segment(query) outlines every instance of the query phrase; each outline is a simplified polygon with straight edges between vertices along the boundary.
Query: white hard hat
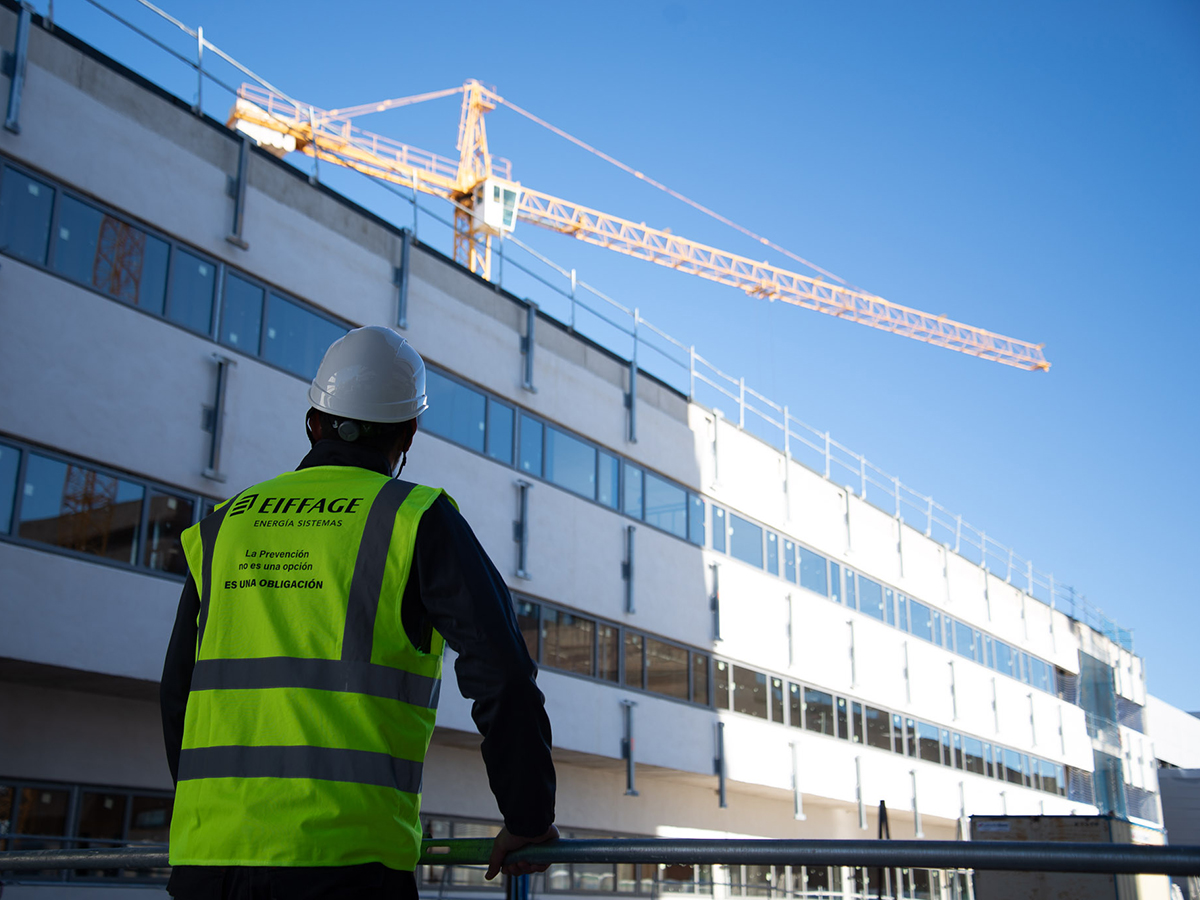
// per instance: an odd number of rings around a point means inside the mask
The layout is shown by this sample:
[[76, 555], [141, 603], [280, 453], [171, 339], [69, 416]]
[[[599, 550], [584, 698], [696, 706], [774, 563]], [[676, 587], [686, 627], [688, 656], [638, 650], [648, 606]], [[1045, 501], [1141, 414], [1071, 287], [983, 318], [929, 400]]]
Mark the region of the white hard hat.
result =
[[367, 326], [352, 330], [331, 345], [326, 352], [308, 392], [312, 406], [331, 415], [365, 422], [394, 423], [414, 419], [427, 408], [425, 365], [422, 358], [406, 340], [392, 329], [381, 326]]

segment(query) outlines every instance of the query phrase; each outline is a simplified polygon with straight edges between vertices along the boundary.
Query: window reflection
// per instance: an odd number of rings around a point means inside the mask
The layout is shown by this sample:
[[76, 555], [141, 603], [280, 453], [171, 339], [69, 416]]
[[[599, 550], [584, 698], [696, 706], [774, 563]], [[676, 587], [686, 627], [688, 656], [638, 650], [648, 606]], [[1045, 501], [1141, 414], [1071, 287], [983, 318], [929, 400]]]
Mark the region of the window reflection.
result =
[[642, 635], [626, 631], [624, 645], [624, 684], [639, 688], [643, 687], [644, 655], [644, 645]]
[[591, 445], [553, 427], [546, 429], [544, 472], [544, 477], [551, 482], [583, 496], [593, 498], [596, 494], [596, 449]]
[[797, 546], [797, 552], [800, 563], [800, 586], [824, 596], [828, 596], [828, 584], [825, 558], [801, 546]]
[[17, 448], [4, 444], [0, 444], [0, 534], [7, 534], [11, 527], [11, 520], [16, 492], [16, 483], [18, 472], [20, 452]]
[[522, 471], [540, 477], [542, 473], [542, 457], [543, 427], [540, 421], [525, 415], [521, 415], [520, 420], [519, 447], [519, 464]]
[[55, 192], [49, 185], [6, 167], [0, 182], [0, 250], [26, 261], [40, 265], [45, 264], [49, 240], [50, 224]]
[[150, 568], [180, 574], [186, 573], [186, 564], [180, 540], [181, 533], [192, 524], [194, 512], [194, 501], [179, 496], [151, 491], [143, 564]]
[[645, 642], [646, 648], [646, 688], [651, 691], [684, 700], [688, 700], [688, 652], [686, 648], [681, 647], [648, 637]]
[[763, 567], [763, 531], [761, 527], [731, 512], [729, 516], [730, 524], [730, 552], [732, 556], [759, 568]]
[[705, 655], [692, 653], [692, 701], [706, 705], [710, 704], [709, 687], [709, 658]]
[[513, 458], [514, 413], [512, 408], [489, 397], [487, 407], [486, 452], [489, 457], [511, 466]]
[[625, 463], [623, 467], [623, 510], [626, 514], [639, 519], [643, 518], [643, 490], [642, 471], [635, 466]]
[[259, 354], [260, 338], [265, 292], [263, 288], [231, 273], [226, 276], [222, 304], [222, 324], [220, 336], [221, 342], [251, 354]]
[[142, 486], [81, 466], [69, 464], [31, 453], [28, 460], [18, 535], [27, 539], [128, 563], [136, 562], [136, 551], [144, 491]]
[[687, 535], [687, 495], [685, 490], [651, 473], [646, 472], [644, 485], [645, 499], [645, 522], [685, 539]]
[[597, 678], [613, 682], [619, 681], [619, 628], [599, 623], [597, 630]]
[[804, 699], [805, 729], [828, 735], [834, 735], [836, 731], [834, 717], [833, 698], [831, 694], [823, 692], [807, 687], [804, 692]]
[[763, 673], [733, 665], [734, 711], [766, 719], [767, 715], [767, 679]]
[[591, 675], [593, 671], [593, 621], [551, 608], [545, 608], [542, 612], [542, 661], [544, 665], [583, 675]]
[[[171, 285], [169, 301], [167, 305], [167, 317], [191, 330], [207, 335], [211, 332], [213, 302], [216, 276], [215, 265], [188, 252], [176, 247], [171, 268]], [[328, 341], [321, 349], [322, 354], [332, 341]], [[315, 365], [308, 377], [315, 375]]]
[[57, 238], [52, 268], [67, 277], [100, 290], [114, 297], [161, 315], [163, 308], [167, 274], [168, 244], [123, 221], [69, 196], [63, 196], [59, 205]]
[[265, 337], [262, 343], [262, 358], [306, 379], [315, 377], [320, 362], [329, 346], [347, 333], [347, 328], [273, 293], [268, 296]]
[[614, 509], [619, 506], [619, 482], [620, 460], [611, 454], [599, 450], [597, 470], [598, 475], [596, 499], [601, 503]]
[[478, 452], [484, 452], [486, 397], [481, 393], [432, 371], [427, 371], [426, 386], [428, 409], [421, 414], [419, 426], [431, 433]]

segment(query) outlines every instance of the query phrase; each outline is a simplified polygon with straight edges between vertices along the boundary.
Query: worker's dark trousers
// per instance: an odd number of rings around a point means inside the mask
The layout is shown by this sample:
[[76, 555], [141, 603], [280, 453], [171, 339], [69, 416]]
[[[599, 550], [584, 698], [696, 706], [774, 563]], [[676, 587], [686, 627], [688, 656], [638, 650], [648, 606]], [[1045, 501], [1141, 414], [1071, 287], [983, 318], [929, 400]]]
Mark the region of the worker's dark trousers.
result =
[[414, 873], [389, 869], [378, 863], [343, 867], [235, 867], [181, 866], [173, 868], [167, 891], [177, 900], [360, 900], [417, 900], [418, 895]]

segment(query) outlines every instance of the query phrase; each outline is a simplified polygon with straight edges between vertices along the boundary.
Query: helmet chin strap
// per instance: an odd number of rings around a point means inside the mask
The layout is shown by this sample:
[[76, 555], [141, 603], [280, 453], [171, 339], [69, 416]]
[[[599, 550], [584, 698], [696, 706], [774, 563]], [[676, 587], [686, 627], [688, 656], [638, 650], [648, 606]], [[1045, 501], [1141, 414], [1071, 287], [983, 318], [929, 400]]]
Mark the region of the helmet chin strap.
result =
[[400, 462], [393, 472], [393, 477], [398, 478], [406, 464], [406, 451], [402, 451]]

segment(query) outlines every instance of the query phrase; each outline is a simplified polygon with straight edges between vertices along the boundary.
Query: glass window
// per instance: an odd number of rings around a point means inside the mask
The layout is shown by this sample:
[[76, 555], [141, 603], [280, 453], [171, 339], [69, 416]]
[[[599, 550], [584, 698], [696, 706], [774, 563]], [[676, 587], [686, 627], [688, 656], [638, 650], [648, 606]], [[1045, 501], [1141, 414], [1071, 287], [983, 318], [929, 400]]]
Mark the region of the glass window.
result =
[[903, 719], [901, 715], [897, 714], [892, 714], [892, 748], [895, 753], [902, 755], [905, 753], [905, 745]]
[[542, 661], [544, 665], [583, 675], [593, 675], [593, 632], [594, 624], [592, 620], [551, 608], [544, 608], [542, 612]]
[[712, 508], [713, 526], [712, 531], [712, 546], [714, 551], [726, 553], [726, 540], [728, 528], [725, 510], [714, 505]]
[[626, 631], [624, 642], [624, 684], [641, 689], [644, 685], [643, 675], [644, 667], [644, 641], [642, 635]]
[[863, 730], [863, 705], [857, 701], [852, 704], [852, 713], [850, 721], [850, 732], [851, 738], [854, 743], [861, 743], [864, 735]]
[[909, 620], [908, 599], [902, 595], [897, 595], [897, 609], [898, 613], [897, 626], [902, 631], [909, 631]]
[[40, 265], [45, 264], [49, 238], [51, 217], [54, 200], [54, 189], [46, 184], [6, 167], [0, 182], [0, 249], [20, 259]]
[[880, 584], [863, 576], [858, 575], [859, 605], [860, 611], [877, 619], [883, 621], [885, 616], [883, 590]]
[[259, 354], [262, 315], [265, 293], [263, 288], [229, 272], [226, 277], [222, 303], [220, 341], [250, 354]]
[[267, 303], [266, 332], [262, 350], [263, 358], [306, 379], [313, 378], [324, 355], [330, 345], [347, 333], [346, 328], [276, 294], [271, 293]]
[[803, 703], [801, 687], [794, 683], [788, 682], [788, 724], [794, 727], [803, 728]]
[[151, 490], [147, 526], [147, 532], [143, 556], [143, 565], [153, 569], [179, 574], [186, 574], [187, 568], [180, 540], [181, 533], [192, 524], [195, 504], [192, 499]]
[[953, 621], [953, 625], [955, 641], [955, 649], [958, 654], [969, 659], [975, 659], [974, 638], [974, 634], [973, 629], [963, 623], [956, 620], [947, 620]]
[[941, 763], [939, 736], [939, 731], [937, 727], [924, 722], [918, 722], [916, 726], [916, 734], [918, 749], [918, 756], [923, 760], [935, 763]]
[[940, 612], [933, 610], [931, 612], [932, 632], [933, 642], [939, 646], [943, 646], [943, 637], [942, 616]]
[[7, 534], [10, 530], [16, 490], [16, 483], [18, 472], [20, 452], [17, 448], [4, 444], [0, 444], [0, 534]]
[[618, 627], [602, 624], [597, 624], [597, 677], [604, 680], [615, 682], [619, 681], [619, 631]]
[[956, 732], [953, 736], [953, 766], [962, 770], [963, 766], [962, 736]]
[[895, 611], [894, 592], [889, 587], [884, 590], [884, 598], [883, 602], [886, 622], [890, 625], [895, 626], [896, 622]]
[[929, 607], [909, 597], [908, 604], [911, 629], [911, 633], [925, 641], [934, 642], [932, 613]]
[[1024, 785], [1025, 781], [1023, 771], [1021, 756], [1018, 752], [1006, 748], [1003, 751], [1003, 758], [1005, 770], [1005, 780], [1013, 784]]
[[848, 718], [847, 704], [845, 699], [839, 697], [836, 702], [837, 712], [837, 736], [842, 739], [849, 739], [853, 728], [849, 725]]
[[797, 582], [797, 575], [795, 555], [795, 543], [785, 539], [782, 543], [783, 569], [783, 576], [790, 582], [794, 584]]
[[132, 799], [132, 804], [127, 841], [132, 842], [157, 842], [166, 843], [169, 838], [169, 828], [174, 800], [169, 796], [135, 795]]
[[544, 477], [551, 482], [583, 496], [594, 499], [596, 495], [596, 448], [553, 427], [548, 427], [546, 433], [544, 467]]
[[964, 769], [969, 772], [982, 775], [986, 774], [983, 750], [983, 744], [980, 740], [970, 737], [964, 737], [963, 742]]
[[827, 563], [825, 558], [801, 546], [797, 546], [796, 550], [800, 561], [799, 570], [800, 586], [824, 596], [828, 596]]
[[995, 670], [1011, 677], [1013, 676], [1013, 657], [1012, 648], [1005, 643], [997, 639], [993, 639], [993, 667]]
[[69, 196], [62, 196], [58, 216], [58, 239], [55, 245], [53, 269], [74, 280], [96, 288], [114, 297], [158, 314], [162, 314], [165, 295], [169, 244], [133, 226]]
[[648, 637], [645, 642], [646, 650], [646, 688], [650, 691], [683, 700], [688, 700], [688, 652], [686, 648], [667, 643]]
[[987, 777], [995, 777], [995, 773], [993, 759], [993, 749], [991, 743], [984, 743], [984, 760]]
[[845, 601], [846, 606], [857, 609], [856, 573], [846, 568], [844, 581]]
[[513, 463], [513, 447], [514, 413], [513, 408], [492, 398], [487, 399], [486, 454], [491, 458], [509, 465]]
[[705, 546], [705, 505], [703, 499], [697, 495], [689, 493], [688, 498], [689, 505], [688, 518], [688, 540], [698, 546]]
[[[123, 838], [125, 811], [128, 799], [125, 794], [82, 791], [77, 822], [77, 833], [79, 837], [100, 839], [98, 844], [86, 841], [79, 843], [81, 848], [111, 846], [110, 841], [119, 841]], [[100, 871], [91, 873], [99, 876]]]
[[827, 735], [832, 735], [836, 733], [834, 716], [833, 699], [831, 694], [819, 691], [812, 688], [804, 688], [804, 727], [808, 730]]
[[692, 671], [692, 701], [708, 706], [710, 702], [709, 691], [709, 658], [702, 654], [693, 653], [691, 657]]
[[891, 751], [892, 747], [890, 714], [886, 711], [865, 705], [863, 713], [863, 717], [866, 742], [869, 746]]
[[653, 474], [645, 472], [645, 521], [679, 537], [687, 538], [687, 495], [685, 490]]
[[916, 721], [908, 717], [905, 722], [907, 745], [907, 756], [914, 757], [918, 756], [919, 746], [919, 740]]
[[1050, 692], [1049, 668], [1046, 663], [1041, 660], [1031, 656], [1028, 659], [1030, 671], [1030, 684], [1034, 687], [1046, 692]]
[[522, 471], [540, 477], [542, 473], [542, 461], [543, 427], [541, 422], [526, 415], [522, 414], [520, 418], [519, 449], [519, 466]]
[[428, 408], [421, 414], [419, 427], [433, 434], [478, 452], [484, 451], [486, 399], [485, 395], [435, 372], [427, 370], [426, 385]]
[[728, 709], [730, 705], [729, 664], [718, 660], [715, 664], [715, 676], [714, 683], [715, 695], [714, 704], [717, 709]]
[[757, 567], [762, 568], [763, 564], [763, 531], [761, 527], [750, 522], [734, 513], [729, 513], [730, 529], [730, 552], [732, 556]]
[[619, 477], [620, 461], [614, 456], [603, 451], [598, 451], [598, 469], [597, 498], [600, 503], [615, 509], [619, 507]]
[[640, 520], [643, 516], [643, 484], [642, 471], [634, 466], [626, 462], [623, 466], [622, 506], [624, 513]]
[[[213, 298], [216, 280], [216, 269], [214, 264], [176, 247], [171, 267], [171, 284], [166, 313], [168, 318], [194, 331], [209, 335], [212, 325]], [[264, 356], [275, 362], [283, 363], [271, 356], [272, 347], [277, 348], [278, 342], [264, 346]], [[316, 364], [320, 359], [319, 354], [310, 371], [297, 372], [311, 379], [316, 373]], [[322, 346], [320, 352], [322, 356], [332, 339]], [[274, 328], [269, 333], [274, 336]]]
[[70, 795], [69, 790], [55, 790], [33, 787], [25, 787], [17, 791], [16, 816], [9, 830], [12, 835], [36, 835], [41, 837], [12, 841], [8, 849], [21, 850], [60, 849], [63, 842], [44, 838], [67, 835], [67, 823]]
[[1016, 667], [1018, 671], [1018, 677], [1025, 683], [1030, 683], [1029, 670], [1029, 657], [1023, 652], [1017, 651]]
[[774, 575], [779, 575], [779, 538], [775, 533], [768, 531], [766, 534], [766, 571]]
[[784, 699], [783, 680], [772, 677], [770, 680], [770, 686], [771, 720], [782, 724], [784, 721]]
[[765, 674], [733, 665], [734, 711], [766, 719], [768, 711], [767, 690], [767, 679]]
[[977, 654], [977, 661], [986, 666], [993, 667], [992, 661], [993, 657], [992, 650], [992, 637], [976, 631], [975, 635]]
[[841, 569], [840, 565], [830, 560], [829, 565], [830, 598], [836, 603], [842, 603], [842, 586]]
[[517, 622], [531, 658], [537, 661], [538, 657], [539, 616], [540, 609], [538, 605], [523, 599], [519, 599], [515, 602]]
[[135, 563], [144, 489], [139, 485], [84, 467], [30, 453], [23, 492], [19, 535], [28, 539], [128, 563]]
[[942, 751], [942, 761], [945, 766], [953, 766], [953, 758], [951, 752], [951, 733], [945, 729], [941, 729]]

